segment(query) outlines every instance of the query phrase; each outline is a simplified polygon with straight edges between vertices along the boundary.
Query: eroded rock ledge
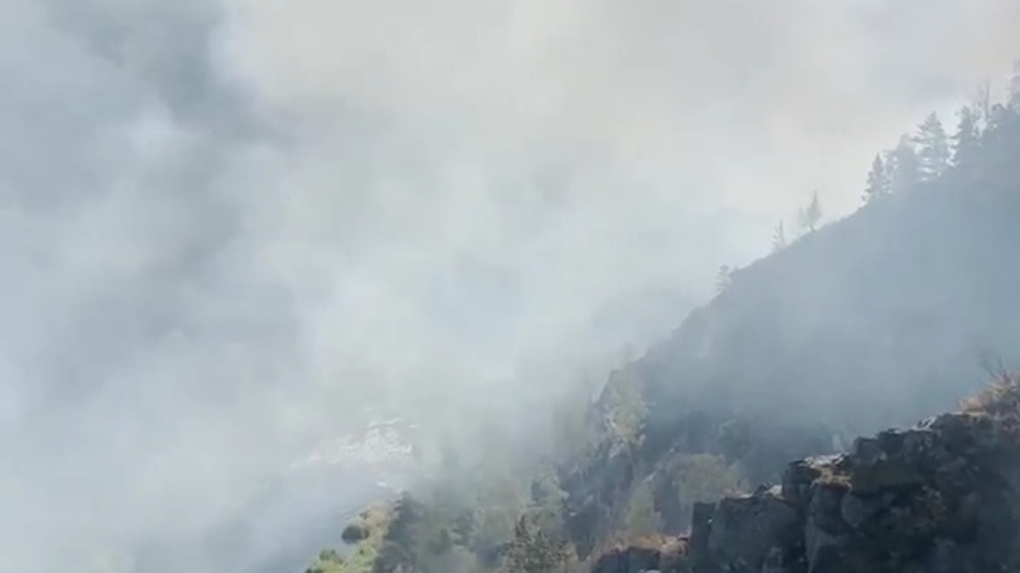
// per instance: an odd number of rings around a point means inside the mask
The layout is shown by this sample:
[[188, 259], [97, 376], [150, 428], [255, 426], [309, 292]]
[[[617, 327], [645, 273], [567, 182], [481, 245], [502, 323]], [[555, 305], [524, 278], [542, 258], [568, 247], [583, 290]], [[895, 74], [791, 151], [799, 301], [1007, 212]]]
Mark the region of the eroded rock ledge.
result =
[[925, 421], [908, 430], [892, 430], [856, 440], [850, 452], [836, 456], [808, 458], [789, 464], [781, 484], [771, 488], [761, 487], [751, 495], [695, 506], [690, 535], [617, 548], [602, 555], [593, 566], [593, 573], [638, 573], [645, 570], [666, 573], [963, 573], [1020, 571], [1020, 452], [1015, 408], [1002, 411], [980, 411], [945, 414]]

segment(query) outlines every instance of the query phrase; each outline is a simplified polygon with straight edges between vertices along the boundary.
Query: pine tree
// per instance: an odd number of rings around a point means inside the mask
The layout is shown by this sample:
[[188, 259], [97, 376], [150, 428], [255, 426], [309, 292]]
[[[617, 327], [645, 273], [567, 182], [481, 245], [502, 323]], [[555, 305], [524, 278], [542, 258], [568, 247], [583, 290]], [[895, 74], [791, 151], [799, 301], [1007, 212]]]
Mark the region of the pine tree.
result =
[[781, 219], [773, 234], [772, 241], [772, 250], [773, 252], [781, 250], [788, 245], [784, 227], [784, 223]]
[[909, 137], [903, 135], [896, 147], [885, 157], [890, 181], [890, 189], [892, 193], [908, 192], [916, 185], [920, 177], [919, 172], [919, 163], [916, 151]]
[[520, 517], [514, 526], [514, 537], [505, 550], [508, 569], [511, 573], [555, 573], [561, 569], [567, 557], [566, 544], [562, 540], [556, 539], [539, 530], [533, 530], [524, 517]]
[[721, 293], [728, 289], [732, 281], [732, 269], [727, 265], [721, 265], [717, 273], [716, 288], [717, 293]]
[[873, 201], [891, 193], [891, 183], [889, 179], [889, 174], [886, 165], [882, 159], [881, 154], [876, 154], [867, 177], [867, 184], [864, 193], [863, 199], [865, 203]]
[[941, 122], [936, 113], [929, 113], [919, 127], [919, 131], [913, 141], [918, 144], [917, 156], [920, 179], [924, 181], [932, 181], [942, 176], [948, 170], [951, 153], [948, 137]]
[[994, 136], [1000, 130], [1008, 126], [1010, 122], [1011, 111], [1009, 107], [1000, 103], [996, 103], [991, 108], [985, 132], [985, 136]]
[[605, 427], [611, 431], [610, 435], [615, 441], [615, 445], [629, 445], [635, 443], [641, 435], [647, 410], [647, 405], [642, 396], [640, 388], [640, 380], [636, 378], [627, 369], [618, 369], [611, 372], [603, 394], [604, 402], [608, 407], [605, 412]]
[[817, 190], [814, 190], [808, 205], [803, 208], [799, 211], [799, 222], [803, 231], [808, 232], [812, 232], [816, 230], [818, 224], [822, 217], [822, 212]]
[[982, 169], [996, 171], [1009, 171], [1019, 163], [1017, 151], [1020, 147], [1020, 109], [1015, 109], [1003, 104], [995, 104], [992, 108], [988, 125], [982, 134], [980, 141]]
[[991, 115], [992, 105], [990, 82], [986, 81], [979, 87], [973, 106], [977, 117], [977, 122], [980, 128], [982, 127], [987, 128], [988, 122]]
[[1016, 111], [1020, 111], [1020, 60], [1013, 65], [1008, 91], [1007, 106]]
[[623, 518], [623, 527], [628, 537], [636, 539], [656, 534], [662, 529], [662, 522], [660, 514], [656, 510], [654, 493], [651, 482], [645, 481], [636, 486], [628, 501]]
[[958, 168], [962, 166], [972, 164], [976, 159], [979, 149], [979, 144], [981, 135], [979, 123], [978, 111], [970, 106], [965, 106], [958, 111], [959, 120], [957, 130], [953, 137], [952, 166]]

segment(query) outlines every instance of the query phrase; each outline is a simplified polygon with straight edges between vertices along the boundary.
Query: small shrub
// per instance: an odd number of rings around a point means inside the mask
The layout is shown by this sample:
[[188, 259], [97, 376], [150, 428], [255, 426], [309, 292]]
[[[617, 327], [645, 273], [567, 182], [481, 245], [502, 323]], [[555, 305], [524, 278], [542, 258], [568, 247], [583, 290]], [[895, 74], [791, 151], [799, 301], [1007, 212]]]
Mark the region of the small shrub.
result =
[[315, 561], [307, 568], [305, 573], [346, 573], [345, 560], [334, 550], [324, 550], [319, 555]]
[[356, 544], [368, 538], [370, 533], [367, 525], [363, 523], [353, 523], [345, 527], [341, 534], [342, 541], [347, 544]]
[[634, 489], [626, 508], [623, 525], [626, 537], [631, 538], [649, 536], [661, 530], [662, 526], [662, 520], [655, 507], [654, 492], [650, 482], [646, 479]]

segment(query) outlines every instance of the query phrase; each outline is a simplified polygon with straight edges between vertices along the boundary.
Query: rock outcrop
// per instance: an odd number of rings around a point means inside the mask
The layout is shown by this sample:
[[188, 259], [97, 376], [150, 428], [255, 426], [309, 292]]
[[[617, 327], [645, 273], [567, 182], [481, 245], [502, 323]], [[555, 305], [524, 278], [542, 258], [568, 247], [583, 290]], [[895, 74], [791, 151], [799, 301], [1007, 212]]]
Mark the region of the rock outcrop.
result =
[[616, 547], [604, 553], [596, 563], [593, 569], [593, 573], [614, 573], [652, 571], [688, 571], [687, 565], [689, 557], [689, 545], [687, 539], [676, 537], [663, 536], [643, 539], [636, 543], [626, 546]]
[[[690, 535], [676, 541], [684, 547], [681, 559], [664, 560], [633, 548], [622, 548], [603, 555], [593, 566], [596, 573], [635, 573], [652, 570], [670, 573], [970, 573], [1020, 571], [1020, 443], [1016, 408], [984, 409], [940, 415], [907, 430], [889, 430], [870, 438], [857, 439], [847, 454], [803, 459], [788, 466], [781, 484], [771, 488], [761, 487], [752, 494], [695, 507]], [[1006, 394], [1015, 398], [1015, 384]]]

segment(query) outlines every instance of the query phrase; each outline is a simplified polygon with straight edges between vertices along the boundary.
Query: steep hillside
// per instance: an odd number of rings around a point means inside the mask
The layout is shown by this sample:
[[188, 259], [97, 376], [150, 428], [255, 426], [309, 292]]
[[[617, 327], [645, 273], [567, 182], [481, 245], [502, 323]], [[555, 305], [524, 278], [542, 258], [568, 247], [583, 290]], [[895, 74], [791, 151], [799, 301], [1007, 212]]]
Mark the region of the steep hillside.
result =
[[[927, 118], [916, 135], [875, 160], [862, 209], [845, 219], [811, 232], [750, 266], [733, 272], [719, 296], [690, 315], [670, 338], [610, 377], [598, 402], [558, 412], [555, 460], [513, 464], [514, 474], [496, 476], [473, 466], [450, 466], [447, 482], [419, 491], [396, 506], [384, 533], [360, 542], [357, 550], [377, 554], [372, 572], [495, 571], [538, 573], [557, 571], [631, 571], [606, 564], [618, 545], [635, 555], [670, 555], [675, 567], [686, 550], [697, 556], [700, 540], [709, 535], [719, 570], [801, 571], [787, 566], [794, 553], [814, 563], [820, 537], [775, 541], [754, 555], [755, 568], [747, 568], [738, 537], [759, 538], [739, 528], [803, 532], [803, 519], [824, 519], [825, 494], [798, 499], [757, 486], [782, 481], [790, 461], [845, 450], [853, 439], [952, 408], [961, 397], [974, 393], [990, 371], [1016, 365], [1020, 359], [1020, 307], [1015, 298], [1020, 288], [1020, 224], [1020, 80], [1017, 92], [984, 113], [965, 108], [950, 159], [930, 151], [949, 145], [936, 117]], [[814, 493], [823, 474], [840, 483], [863, 479], [867, 456], [897, 456], [904, 441], [956, 439], [945, 432], [985, 432], [984, 418], [969, 414], [939, 418], [939, 422], [901, 434], [881, 434], [875, 453], [858, 442], [850, 456], [801, 464], [812, 477], [803, 485]], [[861, 560], [881, 571], [913, 571], [928, 561], [907, 560], [902, 567]], [[778, 568], [762, 569], [760, 561], [774, 545], [785, 556]], [[725, 495], [754, 492], [746, 501], [704, 505]], [[949, 496], [941, 484], [910, 482], [912, 488]], [[335, 571], [366, 571], [332, 555]], [[896, 504], [860, 509], [893, 515], [903, 512]], [[951, 493], [962, 500], [980, 484], [970, 481]], [[705, 533], [707, 521], [738, 524]], [[811, 571], [871, 571], [825, 565]], [[908, 463], [932, 462], [922, 454]], [[693, 524], [691, 538], [679, 539]]]
[[734, 274], [730, 287], [709, 305], [693, 313], [671, 337], [634, 365], [635, 374], [647, 382], [648, 400], [666, 410], [679, 399], [695, 396], [718, 406], [780, 414], [788, 420], [840, 422], [856, 434], [951, 405], [982, 376], [986, 361], [1013, 363], [1019, 357], [1020, 333], [1014, 327], [1020, 316], [1014, 297], [1020, 290], [1020, 267], [1009, 263], [1020, 255], [1020, 227], [1015, 222], [1020, 209], [1020, 187], [951, 177], [875, 203]]
[[597, 408], [607, 435], [616, 430], [613, 411], [632, 410], [642, 420], [622, 447], [606, 441], [580, 461], [560, 464], [559, 481], [566, 492], [565, 520], [578, 554], [585, 556], [619, 532], [631, 529], [627, 524], [635, 496], [650, 495], [659, 531], [674, 535], [688, 528], [691, 504], [711, 497], [708, 491], [691, 492], [692, 461], [705, 454], [717, 456], [713, 484], [733, 483], [727, 472], [735, 471], [750, 485], [778, 481], [788, 460], [842, 450], [854, 436], [902, 425], [935, 412], [950, 410], [961, 397], [974, 393], [990, 371], [1016, 365], [1020, 354], [1020, 307], [1014, 296], [1020, 289], [1020, 268], [1010, 263], [1020, 251], [1020, 96], [1015, 96], [1012, 107], [998, 106], [965, 163], [962, 159], [936, 177], [919, 178], [900, 192], [877, 193], [856, 214], [818, 230], [744, 269], [733, 272], [725, 289], [709, 304], [694, 311], [671, 337], [611, 379]]

